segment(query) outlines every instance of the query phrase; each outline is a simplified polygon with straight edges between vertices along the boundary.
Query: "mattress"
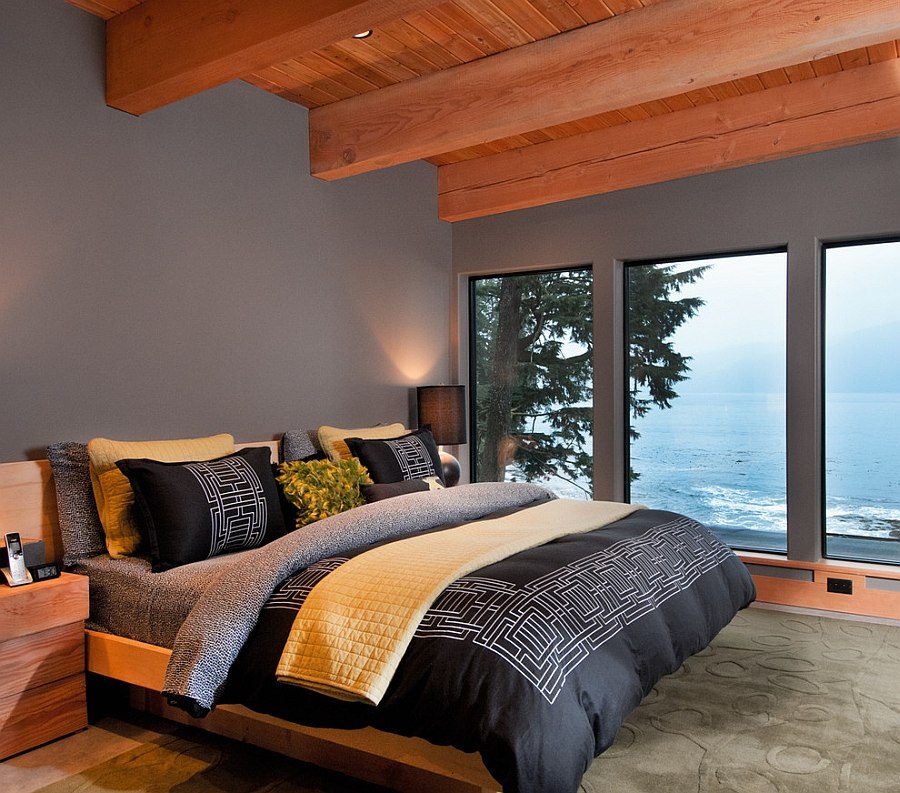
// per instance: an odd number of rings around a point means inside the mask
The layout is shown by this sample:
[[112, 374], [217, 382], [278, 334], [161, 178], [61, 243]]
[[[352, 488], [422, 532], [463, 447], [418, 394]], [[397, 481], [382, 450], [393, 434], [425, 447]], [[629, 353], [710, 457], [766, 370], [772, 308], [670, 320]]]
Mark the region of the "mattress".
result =
[[105, 554], [83, 560], [66, 571], [90, 576], [90, 617], [86, 623], [87, 628], [171, 649], [179, 628], [201, 595], [239, 555], [252, 553], [252, 550], [215, 557], [162, 572], [151, 572], [150, 557], [127, 557], [114, 559]]

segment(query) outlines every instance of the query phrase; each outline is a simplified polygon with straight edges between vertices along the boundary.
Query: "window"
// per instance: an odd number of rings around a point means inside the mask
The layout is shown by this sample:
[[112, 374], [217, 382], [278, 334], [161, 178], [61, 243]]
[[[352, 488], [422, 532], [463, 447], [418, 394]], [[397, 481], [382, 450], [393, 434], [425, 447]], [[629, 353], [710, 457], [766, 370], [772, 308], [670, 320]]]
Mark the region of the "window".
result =
[[827, 245], [822, 249], [825, 284], [825, 505], [825, 554], [834, 558], [900, 563], [900, 360], [900, 240], [865, 243]]
[[470, 279], [470, 384], [472, 395], [472, 481], [530, 481], [542, 483], [562, 496], [587, 499], [591, 497], [593, 464], [592, 443], [592, 269], [578, 268], [480, 277]]
[[689, 260], [635, 263], [626, 266], [626, 350], [629, 430], [626, 453], [630, 500], [687, 514], [702, 522], [733, 548], [786, 552], [785, 356], [786, 352], [786, 251]]

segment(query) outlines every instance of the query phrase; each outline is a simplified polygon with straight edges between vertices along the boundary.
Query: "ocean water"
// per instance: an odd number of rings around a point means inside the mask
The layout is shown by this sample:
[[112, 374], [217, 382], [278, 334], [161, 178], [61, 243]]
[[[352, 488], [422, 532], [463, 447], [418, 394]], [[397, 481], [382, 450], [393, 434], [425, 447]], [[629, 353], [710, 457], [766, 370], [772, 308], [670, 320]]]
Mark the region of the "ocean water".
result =
[[[786, 486], [785, 409], [783, 395], [753, 394], [682, 394], [665, 410], [654, 409], [636, 422], [641, 436], [632, 446], [631, 468], [641, 475], [631, 485], [631, 500], [689, 515], [710, 526], [772, 533], [772, 548], [786, 543]], [[826, 402], [825, 508], [827, 532], [837, 535], [900, 539], [900, 393], [883, 394], [828, 394]], [[583, 493], [561, 482], [548, 484], [561, 495], [584, 498]]]
[[786, 535], [785, 414], [783, 397], [763, 394], [692, 394], [679, 396], [668, 410], [653, 409], [634, 425], [641, 436], [632, 444], [631, 467], [640, 476], [631, 484], [631, 500], [687, 514], [707, 525], [751, 529]]
[[829, 533], [900, 538], [900, 394], [863, 393], [859, 394], [829, 394], [826, 403], [826, 458], [825, 462], [826, 524]]
[[[672, 409], [652, 411], [635, 425], [641, 436], [632, 448], [632, 467], [641, 476], [632, 486], [632, 498], [690, 514], [708, 525], [786, 533], [785, 436], [785, 409], [783, 396], [763, 394], [684, 394], [674, 401]], [[827, 532], [864, 537], [900, 538], [900, 394], [827, 394], [826, 405], [825, 509]]]

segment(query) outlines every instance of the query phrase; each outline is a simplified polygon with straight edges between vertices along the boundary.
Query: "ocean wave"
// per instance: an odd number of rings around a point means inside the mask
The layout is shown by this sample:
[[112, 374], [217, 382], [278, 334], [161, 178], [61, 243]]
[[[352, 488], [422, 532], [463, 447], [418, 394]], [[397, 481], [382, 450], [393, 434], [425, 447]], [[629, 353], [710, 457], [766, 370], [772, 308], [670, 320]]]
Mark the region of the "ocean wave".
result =
[[[686, 490], [673, 486], [658, 487], [654, 494], [634, 499], [652, 508], [666, 509], [685, 514], [708, 526], [729, 529], [744, 529], [786, 536], [787, 526], [787, 514], [785, 502], [749, 488], [710, 484]], [[826, 509], [826, 525], [828, 534], [876, 539], [900, 539], [900, 510], [889, 506], [865, 505], [842, 499], [833, 499]], [[540, 482], [561, 497], [584, 500], [590, 497], [578, 485], [556, 479]]]
[[883, 506], [865, 506], [857, 504], [837, 504], [826, 508], [826, 528], [828, 533], [844, 535], [900, 539], [900, 510]]
[[709, 485], [693, 489], [700, 510], [706, 513], [704, 522], [714, 525], [736, 528], [745, 528], [754, 530], [784, 534], [787, 529], [787, 515], [785, 501], [772, 498], [746, 488], [729, 487], [721, 485]]

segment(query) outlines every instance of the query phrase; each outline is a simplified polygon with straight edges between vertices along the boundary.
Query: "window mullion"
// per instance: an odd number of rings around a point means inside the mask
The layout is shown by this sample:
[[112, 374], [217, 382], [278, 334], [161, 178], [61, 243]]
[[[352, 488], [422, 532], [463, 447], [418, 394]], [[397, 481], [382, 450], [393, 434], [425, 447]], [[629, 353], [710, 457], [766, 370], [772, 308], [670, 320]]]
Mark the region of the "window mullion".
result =
[[823, 434], [822, 395], [822, 297], [819, 246], [817, 242], [806, 246], [793, 245], [789, 247], [787, 262], [787, 283], [786, 418], [788, 559], [816, 562], [822, 558], [822, 519], [823, 499], [822, 476]]

